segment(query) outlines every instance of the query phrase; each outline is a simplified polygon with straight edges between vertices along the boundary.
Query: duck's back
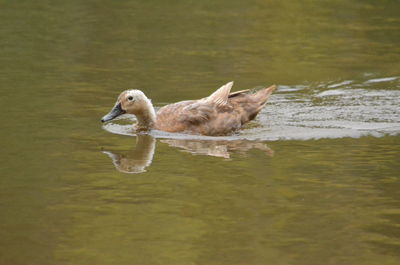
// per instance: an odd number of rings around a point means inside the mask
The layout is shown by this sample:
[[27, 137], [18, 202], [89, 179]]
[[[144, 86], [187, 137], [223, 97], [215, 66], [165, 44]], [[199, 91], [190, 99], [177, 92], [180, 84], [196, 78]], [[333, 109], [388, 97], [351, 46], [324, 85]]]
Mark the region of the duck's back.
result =
[[165, 106], [159, 109], [155, 126], [156, 129], [169, 132], [181, 132], [193, 134], [212, 135], [225, 135], [237, 130], [243, 126], [247, 122], [255, 118], [256, 116], [264, 106], [268, 98], [275, 88], [275, 86], [262, 89], [255, 93], [251, 93], [247, 90], [231, 93], [229, 94], [231, 85], [233, 84], [229, 83], [215, 92], [210, 97], [198, 100], [183, 101]]

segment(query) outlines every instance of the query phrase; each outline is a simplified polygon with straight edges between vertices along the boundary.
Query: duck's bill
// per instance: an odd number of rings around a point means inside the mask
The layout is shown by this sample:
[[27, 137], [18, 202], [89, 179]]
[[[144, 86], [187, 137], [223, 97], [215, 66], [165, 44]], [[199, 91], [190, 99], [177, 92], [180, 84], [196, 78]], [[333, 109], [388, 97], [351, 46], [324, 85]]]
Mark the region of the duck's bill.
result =
[[124, 109], [123, 111], [120, 103], [117, 103], [108, 114], [105, 115], [101, 120], [101, 122], [106, 122], [112, 120], [117, 117], [125, 113]]

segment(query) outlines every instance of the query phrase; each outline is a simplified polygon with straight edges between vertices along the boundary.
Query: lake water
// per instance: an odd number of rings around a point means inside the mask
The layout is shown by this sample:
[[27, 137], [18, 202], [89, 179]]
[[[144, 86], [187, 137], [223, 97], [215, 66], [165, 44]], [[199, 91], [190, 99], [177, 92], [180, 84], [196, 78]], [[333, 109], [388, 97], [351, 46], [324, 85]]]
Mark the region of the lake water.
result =
[[[0, 148], [0, 265], [21, 264], [197, 264], [305, 264], [400, 264], [400, 1], [393, 1], [271, 1], [110, 1], [24, 1], [4, 1], [0, 6]], [[100, 124], [100, 118], [110, 110], [120, 92], [128, 88], [140, 88], [150, 97], [157, 108], [176, 101], [205, 97], [225, 83], [235, 79], [234, 90], [277, 84], [278, 88], [258, 117], [237, 134], [224, 137], [206, 137], [153, 132], [149, 135], [136, 135], [131, 131], [132, 116], [125, 115], [107, 124]]]

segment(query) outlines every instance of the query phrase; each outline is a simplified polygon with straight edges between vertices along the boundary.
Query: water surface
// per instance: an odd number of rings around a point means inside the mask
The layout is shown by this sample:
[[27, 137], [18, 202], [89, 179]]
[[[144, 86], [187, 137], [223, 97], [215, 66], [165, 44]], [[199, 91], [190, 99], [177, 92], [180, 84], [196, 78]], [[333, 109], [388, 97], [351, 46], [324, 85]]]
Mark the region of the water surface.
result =
[[[0, 10], [0, 125], [0, 173], [0, 264], [308, 264], [399, 264], [400, 260], [400, 167], [400, 101], [400, 5], [398, 1], [301, 1], [187, 1], [183, 2], [147, 1], [25, 1], [3, 1]], [[239, 133], [228, 137], [208, 138], [154, 132], [150, 135], [136, 135], [131, 132], [132, 117], [127, 116], [104, 126], [98, 121], [112, 106], [121, 90], [140, 87], [158, 107], [180, 100], [202, 98], [232, 79], [237, 90], [275, 84], [279, 87], [257, 119]]]

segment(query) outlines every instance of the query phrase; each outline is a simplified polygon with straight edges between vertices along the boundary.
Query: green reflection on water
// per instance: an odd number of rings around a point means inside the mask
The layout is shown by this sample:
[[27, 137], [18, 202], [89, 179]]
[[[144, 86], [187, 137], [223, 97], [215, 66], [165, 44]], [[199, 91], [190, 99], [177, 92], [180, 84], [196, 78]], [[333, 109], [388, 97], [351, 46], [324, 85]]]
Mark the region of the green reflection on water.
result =
[[[310, 86], [310, 90], [319, 84], [345, 80], [361, 80], [366, 74], [375, 77], [400, 76], [400, 34], [399, 3], [395, 1], [355, 1], [279, 1], [203, 1], [199, 2], [69, 1], [56, 4], [50, 1], [7, 1], [1, 4], [0, 75], [1, 146], [0, 165], [0, 264], [328, 264], [398, 264], [400, 251], [399, 224], [399, 137], [322, 140], [316, 141], [279, 141], [267, 143], [274, 152], [273, 157], [256, 148], [243, 154], [232, 152], [229, 159], [190, 154], [157, 139], [153, 161], [142, 174], [128, 175], [117, 171], [109, 158], [100, 151], [111, 151], [125, 155], [135, 148], [135, 138], [114, 135], [102, 130], [98, 120], [108, 109], [117, 94], [126, 87], [141, 87], [157, 103], [202, 97], [230, 79], [237, 80], [237, 89], [272, 83]], [[378, 84], [371, 89], [389, 89]]]

